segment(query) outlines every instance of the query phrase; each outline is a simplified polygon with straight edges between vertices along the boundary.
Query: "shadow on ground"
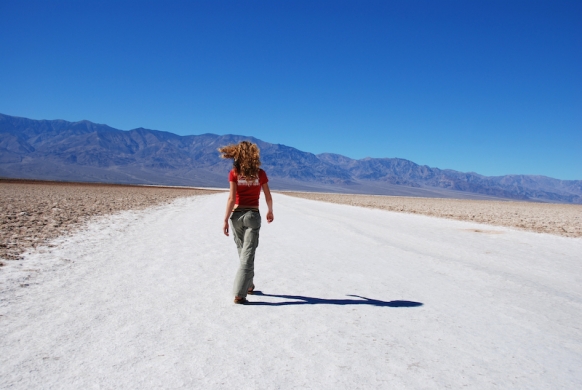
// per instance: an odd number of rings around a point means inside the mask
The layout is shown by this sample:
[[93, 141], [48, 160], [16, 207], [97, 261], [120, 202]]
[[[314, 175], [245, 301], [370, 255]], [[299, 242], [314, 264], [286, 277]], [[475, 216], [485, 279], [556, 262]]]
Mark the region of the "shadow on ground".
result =
[[356, 295], [346, 295], [351, 297], [360, 298], [358, 299], [327, 299], [294, 295], [287, 295], [267, 294], [260, 291], [255, 291], [253, 295], [255, 296], [274, 297], [292, 300], [293, 301], [277, 302], [265, 302], [257, 301], [249, 302], [250, 305], [257, 306], [277, 306], [300, 305], [367, 305], [381, 307], [416, 307], [421, 306], [424, 304], [419, 302], [401, 300], [389, 301], [383, 301], [364, 297]]

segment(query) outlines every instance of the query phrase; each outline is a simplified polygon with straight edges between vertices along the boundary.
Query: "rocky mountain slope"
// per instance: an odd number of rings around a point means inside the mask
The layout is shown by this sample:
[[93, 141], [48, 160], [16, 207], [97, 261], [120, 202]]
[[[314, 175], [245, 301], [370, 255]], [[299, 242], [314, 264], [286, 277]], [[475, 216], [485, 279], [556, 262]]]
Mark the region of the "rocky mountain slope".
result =
[[62, 120], [33, 120], [0, 114], [0, 177], [60, 180], [223, 187], [228, 186], [225, 178], [231, 163], [218, 157], [217, 147], [245, 139], [255, 142], [260, 146], [263, 166], [269, 174], [273, 188], [278, 189], [441, 197], [474, 198], [490, 197], [572, 203], [582, 203], [582, 181], [564, 181], [541, 176], [515, 175], [492, 177], [422, 166], [407, 160], [395, 158], [368, 158], [356, 160], [340, 155], [327, 153], [316, 155], [283, 145], [269, 143], [247, 136], [209, 134], [182, 136], [167, 132], [138, 128], [127, 132], [87, 121], [69, 122]]

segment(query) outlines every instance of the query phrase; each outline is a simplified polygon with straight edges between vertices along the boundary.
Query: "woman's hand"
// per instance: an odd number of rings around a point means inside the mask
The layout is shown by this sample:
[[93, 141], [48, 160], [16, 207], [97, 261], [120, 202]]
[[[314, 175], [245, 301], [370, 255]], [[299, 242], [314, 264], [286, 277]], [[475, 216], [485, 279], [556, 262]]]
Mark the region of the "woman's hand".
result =
[[227, 236], [229, 236], [229, 225], [228, 221], [224, 221], [223, 230], [224, 234]]
[[266, 215], [267, 222], [270, 223], [274, 220], [274, 216], [272, 211], [269, 211]]

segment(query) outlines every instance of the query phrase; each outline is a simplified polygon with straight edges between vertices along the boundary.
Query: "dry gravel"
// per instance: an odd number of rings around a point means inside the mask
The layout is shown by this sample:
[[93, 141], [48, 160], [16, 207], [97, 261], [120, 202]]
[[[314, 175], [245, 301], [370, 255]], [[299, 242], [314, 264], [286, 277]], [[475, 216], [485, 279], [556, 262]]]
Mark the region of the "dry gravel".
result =
[[91, 218], [130, 209], [141, 209], [168, 202], [180, 197], [214, 193], [218, 191], [183, 188], [163, 187], [152, 187], [98, 184], [48, 182], [16, 180], [0, 180], [0, 259], [7, 260], [20, 259], [23, 252], [80, 227]]
[[283, 192], [287, 195], [314, 200], [401, 212], [419, 214], [516, 228], [536, 232], [547, 233], [569, 237], [582, 237], [582, 205], [555, 204], [526, 202], [447, 199], [439, 198], [421, 198], [386, 196], [358, 195], [316, 193]]

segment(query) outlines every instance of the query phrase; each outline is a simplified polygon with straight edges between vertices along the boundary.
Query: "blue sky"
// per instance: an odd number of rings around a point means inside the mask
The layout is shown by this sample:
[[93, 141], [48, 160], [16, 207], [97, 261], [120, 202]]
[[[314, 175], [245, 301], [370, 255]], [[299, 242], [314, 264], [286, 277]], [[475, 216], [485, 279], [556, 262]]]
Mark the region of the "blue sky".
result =
[[398, 157], [434, 167], [477, 172], [485, 175], [538, 174], [564, 179], [582, 179], [582, 1], [436, 1], [399, 0], [395, 1], [95, 1], [3, 0], [0, 4], [0, 113], [37, 119], [89, 120], [125, 130], [142, 127], [173, 132], [181, 135], [209, 133], [251, 135], [268, 142], [284, 144], [314, 153], [331, 152], [353, 157]]

